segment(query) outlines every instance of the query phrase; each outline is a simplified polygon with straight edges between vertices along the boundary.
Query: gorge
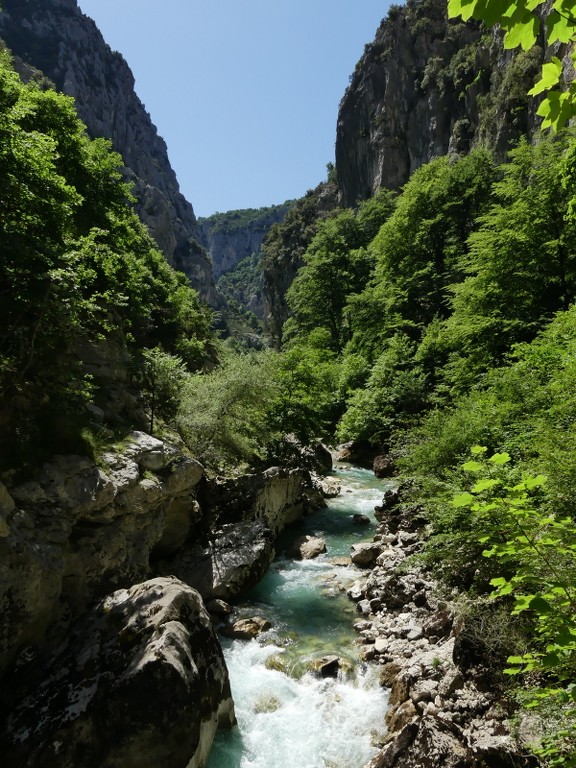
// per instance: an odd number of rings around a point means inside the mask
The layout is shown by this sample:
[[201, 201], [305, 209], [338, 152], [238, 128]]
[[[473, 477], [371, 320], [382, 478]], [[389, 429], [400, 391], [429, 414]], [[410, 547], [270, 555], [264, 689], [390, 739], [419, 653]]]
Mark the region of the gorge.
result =
[[[300, 199], [258, 210], [232, 211], [199, 221], [180, 191], [163, 142], [134, 91], [134, 76], [73, 0], [1, 0], [0, 25], [0, 269], [0, 753], [8, 768], [204, 768], [263, 766], [321, 768], [546, 768], [574, 765], [576, 625], [575, 445], [576, 145], [573, 129], [541, 134], [537, 101], [528, 96], [546, 52], [541, 44], [524, 51], [504, 49], [500, 33], [475, 21], [447, 20], [444, 0], [414, 0], [391, 8], [353, 72], [338, 114], [335, 168]], [[285, 553], [301, 534], [311, 544], [329, 551], [310, 558]]]

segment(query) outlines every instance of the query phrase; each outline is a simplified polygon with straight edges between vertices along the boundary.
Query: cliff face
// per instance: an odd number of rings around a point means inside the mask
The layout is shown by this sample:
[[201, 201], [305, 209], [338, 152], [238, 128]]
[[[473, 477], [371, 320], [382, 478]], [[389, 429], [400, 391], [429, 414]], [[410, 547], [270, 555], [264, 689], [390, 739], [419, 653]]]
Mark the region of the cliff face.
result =
[[537, 128], [536, 103], [525, 95], [540, 68], [542, 57], [541, 49], [519, 54], [503, 50], [498, 33], [487, 32], [477, 23], [453, 23], [447, 21], [445, 0], [408, 0], [405, 7], [393, 6], [378, 30], [374, 41], [367, 46], [340, 105], [336, 141], [336, 165], [342, 205], [351, 206], [371, 196], [381, 187], [397, 188], [404, 184], [415, 169], [434, 158], [451, 152], [465, 153], [478, 144], [489, 146], [503, 159], [507, 150], [522, 135], [531, 135]]
[[281, 223], [290, 207], [290, 203], [283, 204], [259, 209], [246, 209], [215, 214], [209, 217], [203, 218], [198, 221], [202, 244], [209, 253], [212, 261], [214, 279], [218, 278], [223, 274], [232, 270], [242, 260], [254, 254], [259, 254], [264, 239], [273, 224]]
[[3, 0], [0, 15], [0, 36], [16, 56], [44, 73], [60, 91], [75, 98], [78, 112], [93, 137], [104, 137], [110, 139], [115, 150], [122, 155], [126, 168], [126, 175], [135, 185], [137, 211], [169, 262], [186, 274], [204, 299], [215, 308], [223, 304], [214, 285], [209, 257], [200, 243], [200, 233], [192, 206], [180, 192], [176, 176], [169, 162], [166, 145], [134, 90], [134, 78], [128, 65], [119, 53], [113, 52], [105, 42], [95, 23], [81, 12], [75, 0]]

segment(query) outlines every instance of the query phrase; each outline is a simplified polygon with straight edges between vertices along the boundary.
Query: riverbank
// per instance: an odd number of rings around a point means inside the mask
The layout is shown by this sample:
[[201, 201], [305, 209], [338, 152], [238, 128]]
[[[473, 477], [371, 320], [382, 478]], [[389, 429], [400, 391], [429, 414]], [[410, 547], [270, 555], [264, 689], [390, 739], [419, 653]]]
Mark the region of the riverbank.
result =
[[363, 646], [363, 658], [378, 666], [382, 684], [390, 688], [389, 707], [385, 717], [388, 732], [384, 746], [365, 768], [532, 768], [538, 764], [524, 749], [530, 723], [514, 719], [514, 707], [504, 694], [485, 659], [486, 649], [498, 639], [484, 634], [484, 628], [474, 620], [473, 611], [467, 618], [462, 596], [456, 589], [447, 595], [427, 569], [413, 557], [422, 550], [425, 533], [425, 520], [422, 507], [405, 501], [401, 488], [387, 493], [377, 513], [380, 522], [373, 541], [374, 566], [348, 591], [362, 617], [354, 624]]

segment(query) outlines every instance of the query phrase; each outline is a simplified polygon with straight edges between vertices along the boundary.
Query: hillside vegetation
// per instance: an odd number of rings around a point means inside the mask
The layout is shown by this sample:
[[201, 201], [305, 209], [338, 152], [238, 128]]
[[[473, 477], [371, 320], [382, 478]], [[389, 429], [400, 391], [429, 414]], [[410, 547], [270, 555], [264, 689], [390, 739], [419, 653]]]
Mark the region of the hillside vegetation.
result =
[[528, 689], [518, 694], [527, 705], [536, 708], [553, 733], [538, 752], [547, 765], [575, 765], [574, 703], [576, 696], [576, 534], [573, 497], [576, 480], [575, 384], [576, 313], [576, 137], [570, 131], [518, 143], [505, 165], [497, 165], [488, 151], [479, 149], [464, 157], [440, 158], [417, 170], [396, 198], [385, 191], [355, 211], [345, 210], [321, 223], [303, 258], [304, 264], [287, 295], [292, 314], [284, 327], [285, 355], [296, 354], [318, 372], [317, 359], [321, 355], [333, 393], [315, 405], [316, 420], [334, 440], [364, 442], [376, 453], [391, 453], [403, 477], [412, 477], [412, 499], [428, 509], [431, 536], [424, 557], [448, 585], [464, 586], [475, 598], [492, 596], [482, 616], [487, 635], [501, 633], [502, 611], [493, 612], [499, 603], [513, 614], [504, 633], [511, 642], [489, 658], [493, 667], [521, 677]]
[[[89, 439], [91, 412], [86, 406], [107, 407], [112, 383], [99, 380], [88, 364], [98, 346], [111, 343], [124, 363], [117, 375], [133, 379], [135, 396], [141, 393], [144, 370], [142, 350], [158, 348], [176, 355], [187, 370], [199, 370], [213, 355], [211, 317], [183, 276], [169, 267], [133, 211], [129, 189], [122, 181], [120, 156], [111, 151], [107, 140], [90, 140], [75, 110], [73, 100], [33, 84], [23, 85], [11, 67], [7, 52], [0, 56], [0, 172], [2, 205], [0, 211], [0, 394], [0, 465], [14, 466], [51, 452], [82, 447], [81, 431]], [[131, 423], [136, 416], [128, 410], [114, 415], [119, 422]]]

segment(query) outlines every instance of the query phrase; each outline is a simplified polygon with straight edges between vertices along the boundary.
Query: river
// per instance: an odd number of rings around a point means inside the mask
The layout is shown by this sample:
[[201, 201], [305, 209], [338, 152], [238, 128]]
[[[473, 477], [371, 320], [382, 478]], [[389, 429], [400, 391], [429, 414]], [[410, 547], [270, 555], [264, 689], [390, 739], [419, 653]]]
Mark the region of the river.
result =
[[[386, 693], [378, 683], [377, 669], [361, 662], [353, 621], [359, 617], [344, 590], [363, 574], [354, 566], [335, 563], [333, 559], [348, 555], [353, 543], [371, 538], [376, 525], [372, 509], [381, 502], [387, 484], [376, 479], [372, 472], [344, 465], [332, 474], [342, 483], [342, 495], [328, 501], [328, 506], [285, 532], [277, 547], [279, 553], [293, 540], [306, 533], [325, 538], [328, 552], [314, 560], [296, 561], [279, 556], [258, 586], [248, 594], [238, 606], [241, 617], [260, 616], [272, 622], [272, 628], [253, 641], [223, 640], [224, 653], [229, 671], [238, 724], [232, 732], [221, 732], [216, 736], [207, 768], [362, 768], [376, 752], [385, 731]], [[342, 668], [337, 678], [321, 678], [310, 672], [310, 664], [326, 655], [338, 655]], [[371, 523], [360, 526], [351, 519], [354, 514], [368, 515]]]

